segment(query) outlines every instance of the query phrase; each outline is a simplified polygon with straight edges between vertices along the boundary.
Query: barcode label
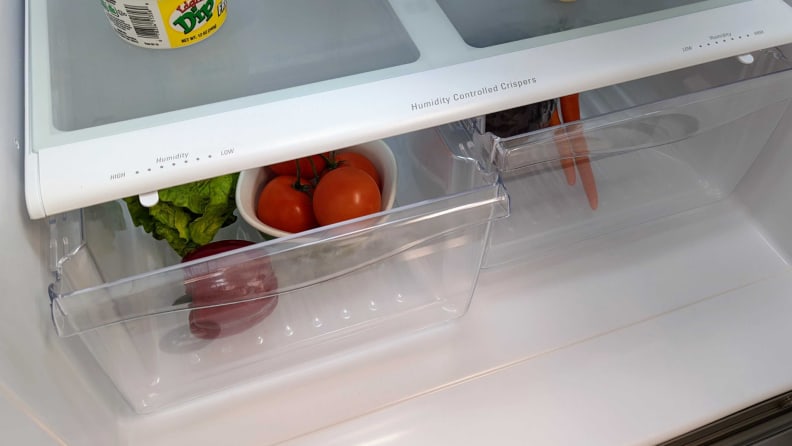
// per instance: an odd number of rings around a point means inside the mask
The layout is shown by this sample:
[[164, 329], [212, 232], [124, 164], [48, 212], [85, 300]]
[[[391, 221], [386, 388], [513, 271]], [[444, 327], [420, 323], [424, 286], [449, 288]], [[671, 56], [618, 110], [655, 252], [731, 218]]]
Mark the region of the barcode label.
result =
[[159, 39], [160, 37], [158, 28], [152, 11], [148, 7], [142, 6], [134, 6], [126, 5], [125, 7], [127, 14], [138, 37], [152, 39]]
[[114, 31], [124, 40], [134, 45], [146, 48], [177, 48], [187, 46], [202, 40], [211, 35], [222, 26], [228, 14], [226, 10], [226, 0], [99, 0], [104, 7], [106, 17]]

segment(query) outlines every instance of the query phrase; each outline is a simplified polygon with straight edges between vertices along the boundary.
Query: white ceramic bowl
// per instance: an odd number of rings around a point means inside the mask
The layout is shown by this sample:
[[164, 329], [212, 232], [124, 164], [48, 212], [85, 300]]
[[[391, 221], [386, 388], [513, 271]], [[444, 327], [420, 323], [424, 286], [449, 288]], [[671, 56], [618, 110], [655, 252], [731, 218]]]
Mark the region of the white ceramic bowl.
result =
[[[240, 217], [255, 229], [269, 236], [278, 237], [286, 236], [293, 233], [280, 230], [264, 224], [256, 216], [258, 197], [264, 186], [270, 178], [271, 172], [266, 168], [256, 168], [241, 172], [238, 181], [236, 191], [236, 203]], [[397, 177], [397, 167], [395, 158], [389, 146], [384, 141], [375, 141], [338, 150], [339, 153], [347, 151], [356, 152], [366, 156], [374, 165], [380, 175], [382, 182], [382, 210], [392, 209], [395, 200]]]

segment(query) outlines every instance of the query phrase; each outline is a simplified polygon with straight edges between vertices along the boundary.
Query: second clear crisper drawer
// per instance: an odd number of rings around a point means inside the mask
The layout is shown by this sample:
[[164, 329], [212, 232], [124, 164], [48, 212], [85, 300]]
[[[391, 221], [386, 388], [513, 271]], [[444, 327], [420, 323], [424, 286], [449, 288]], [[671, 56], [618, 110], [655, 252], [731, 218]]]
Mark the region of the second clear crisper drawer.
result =
[[[736, 60], [727, 60], [581, 94], [582, 120], [515, 136], [502, 138], [474, 131], [465, 149], [500, 172], [511, 201], [511, 217], [494, 225], [485, 266], [490, 267], [527, 257], [534, 257], [569, 247], [580, 241], [622, 228], [709, 204], [729, 196], [763, 149], [790, 103], [792, 96], [792, 69], [781, 51], [773, 50], [759, 55], [755, 64], [746, 68]], [[475, 125], [462, 126], [470, 132]]]

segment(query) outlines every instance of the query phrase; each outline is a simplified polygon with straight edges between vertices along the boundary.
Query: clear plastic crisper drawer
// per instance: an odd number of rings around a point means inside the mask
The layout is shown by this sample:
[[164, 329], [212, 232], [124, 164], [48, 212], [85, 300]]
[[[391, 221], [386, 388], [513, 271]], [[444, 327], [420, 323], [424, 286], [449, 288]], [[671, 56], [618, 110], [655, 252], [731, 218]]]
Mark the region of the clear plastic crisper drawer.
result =
[[[468, 308], [487, 242], [490, 222], [508, 213], [507, 197], [496, 175], [481, 171], [475, 163], [451, 155], [434, 129], [386, 140], [397, 158], [399, 177], [396, 207], [389, 211], [269, 241], [240, 220], [220, 232], [219, 239], [246, 239], [257, 244], [184, 264], [164, 242], [156, 240], [132, 224], [124, 202], [112, 202], [51, 218], [53, 262], [58, 278], [51, 288], [53, 320], [61, 336], [78, 335], [130, 404], [139, 412], [146, 412], [309, 361], [317, 361], [350, 346], [408, 332], [461, 316]], [[211, 338], [196, 336], [189, 323], [209, 311], [228, 311], [227, 317], [263, 317], [226, 336]], [[181, 298], [191, 289], [235, 289], [234, 297], [219, 305], [200, 304]]]
[[[499, 171], [511, 200], [511, 216], [495, 224], [485, 266], [492, 267], [529, 256], [534, 257], [572, 247], [575, 243], [619, 229], [708, 204], [729, 196], [764, 147], [792, 99], [792, 71], [788, 58], [789, 46], [753, 54], [750, 60], [729, 59], [580, 94], [581, 120], [509, 137], [499, 137], [481, 128], [483, 119], [460, 123], [450, 134], [473, 157]], [[458, 135], [470, 135], [466, 141]]]

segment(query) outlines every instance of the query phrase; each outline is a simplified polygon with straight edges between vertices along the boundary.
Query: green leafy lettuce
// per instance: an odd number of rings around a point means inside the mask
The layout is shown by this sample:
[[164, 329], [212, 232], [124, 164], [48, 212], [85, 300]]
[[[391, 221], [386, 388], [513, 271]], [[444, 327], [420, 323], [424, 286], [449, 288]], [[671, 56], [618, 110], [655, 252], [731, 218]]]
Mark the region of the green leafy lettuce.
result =
[[159, 202], [155, 206], [148, 208], [141, 205], [137, 196], [123, 199], [127, 205], [134, 224], [141, 227], [157, 239], [165, 240], [181, 257], [197, 248], [212, 241], [219, 229], [232, 223], [237, 219], [234, 213], [236, 206], [234, 196], [238, 174], [231, 174], [173, 187], [159, 191]]

